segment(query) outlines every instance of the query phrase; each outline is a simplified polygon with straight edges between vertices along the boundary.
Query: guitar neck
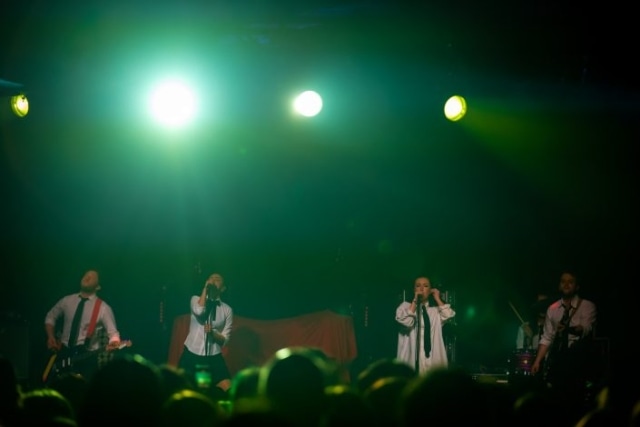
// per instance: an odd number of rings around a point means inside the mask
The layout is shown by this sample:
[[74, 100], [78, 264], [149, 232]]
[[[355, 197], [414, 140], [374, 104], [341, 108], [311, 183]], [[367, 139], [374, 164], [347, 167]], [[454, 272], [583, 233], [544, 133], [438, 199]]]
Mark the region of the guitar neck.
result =
[[91, 357], [101, 352], [105, 352], [116, 351], [121, 350], [132, 345], [132, 343], [129, 339], [125, 341], [121, 341], [117, 347], [111, 348], [108, 345], [99, 349], [95, 350], [86, 350], [74, 355], [69, 358], [74, 362], [80, 361]]

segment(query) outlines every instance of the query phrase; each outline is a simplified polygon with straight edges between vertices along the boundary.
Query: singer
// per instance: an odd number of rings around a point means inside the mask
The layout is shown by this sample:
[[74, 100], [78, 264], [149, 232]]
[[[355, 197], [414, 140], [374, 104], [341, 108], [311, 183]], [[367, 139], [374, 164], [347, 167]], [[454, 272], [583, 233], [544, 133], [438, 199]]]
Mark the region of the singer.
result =
[[227, 289], [223, 277], [218, 273], [213, 273], [207, 279], [200, 295], [192, 295], [190, 302], [191, 315], [189, 331], [184, 344], [184, 349], [179, 364], [199, 388], [205, 389], [216, 398], [225, 399], [231, 384], [230, 373], [222, 354], [222, 349], [229, 342], [233, 320], [233, 312], [230, 306], [221, 300], [221, 296]]
[[[440, 289], [432, 288], [429, 278], [422, 276], [415, 279], [414, 286], [414, 299], [410, 302], [403, 301], [396, 309], [396, 321], [399, 325], [397, 359], [406, 363], [415, 369], [420, 375], [435, 367], [448, 367], [448, 361], [442, 331], [443, 324], [455, 316], [455, 312], [450, 305], [443, 302], [440, 296]], [[431, 308], [428, 301], [430, 295], [437, 305]]]

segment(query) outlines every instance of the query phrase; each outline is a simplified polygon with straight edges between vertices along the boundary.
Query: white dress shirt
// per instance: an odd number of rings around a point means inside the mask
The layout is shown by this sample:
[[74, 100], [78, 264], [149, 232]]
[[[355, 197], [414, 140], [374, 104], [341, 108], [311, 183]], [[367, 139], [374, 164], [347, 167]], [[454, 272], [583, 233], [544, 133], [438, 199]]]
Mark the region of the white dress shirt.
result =
[[[206, 318], [205, 307], [198, 304], [199, 296], [192, 296], [190, 303], [191, 313], [189, 332], [184, 344], [189, 351], [197, 355], [215, 355], [222, 352], [222, 347], [227, 344], [230, 338], [233, 321], [233, 312], [230, 306], [219, 299], [217, 300], [219, 305], [216, 309], [215, 317], [211, 319]], [[207, 335], [204, 331], [204, 323], [211, 323], [214, 329], [225, 337], [224, 343], [220, 344], [213, 339], [206, 340]]]
[[[45, 324], [55, 326], [59, 318], [63, 316], [62, 331], [60, 340], [63, 345], [68, 346], [73, 319], [76, 309], [80, 302], [81, 298], [79, 293], [75, 293], [61, 298], [49, 311], [45, 317]], [[103, 300], [99, 309], [95, 330], [87, 349], [92, 351], [100, 349], [100, 336], [102, 331], [106, 331], [109, 338], [109, 342], [120, 341], [120, 335], [117, 329], [115, 318], [111, 307]], [[94, 294], [88, 298], [84, 306], [80, 324], [79, 333], [76, 345], [84, 345], [89, 326], [98, 297]]]
[[[448, 366], [448, 360], [442, 332], [442, 327], [447, 321], [455, 316], [455, 312], [448, 303], [443, 305], [434, 307], [427, 306], [427, 312], [429, 317], [431, 328], [431, 352], [429, 357], [426, 357], [424, 349], [420, 345], [419, 354], [419, 373], [423, 373], [432, 368], [440, 366], [444, 367]], [[415, 368], [416, 348], [416, 337], [417, 332], [416, 328], [417, 320], [416, 314], [421, 312], [419, 306], [414, 314], [409, 309], [412, 303], [402, 302], [398, 307], [396, 311], [396, 321], [400, 324], [400, 329], [398, 333], [398, 338], [397, 359], [406, 363], [410, 366]], [[424, 322], [420, 322], [420, 332], [422, 335], [424, 328]]]
[[[582, 335], [568, 334], [568, 345], [570, 349], [577, 341], [591, 334], [595, 325], [597, 312], [595, 304], [588, 300], [576, 296], [572, 299], [570, 313], [571, 317], [569, 326], [574, 327], [579, 325], [583, 327]], [[564, 308], [562, 304], [562, 300], [558, 300], [549, 306], [546, 313], [544, 329], [542, 336], [540, 340], [540, 344], [550, 346], [553, 342], [557, 332], [557, 328], [561, 321], [564, 314]]]

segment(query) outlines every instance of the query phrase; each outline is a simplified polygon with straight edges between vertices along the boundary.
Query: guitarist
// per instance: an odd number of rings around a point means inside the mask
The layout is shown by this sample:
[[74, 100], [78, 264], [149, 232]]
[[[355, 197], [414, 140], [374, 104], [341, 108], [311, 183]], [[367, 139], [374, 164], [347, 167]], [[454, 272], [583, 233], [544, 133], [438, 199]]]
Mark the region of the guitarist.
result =
[[558, 391], [560, 395], [577, 399], [581, 399], [585, 392], [586, 383], [589, 378], [588, 365], [594, 328], [596, 321], [596, 307], [594, 303], [579, 296], [578, 292], [580, 288], [577, 282], [575, 274], [568, 272], [563, 272], [560, 277], [559, 290], [562, 298], [550, 305], [546, 312], [543, 334], [539, 342], [536, 358], [532, 366], [532, 374], [536, 375], [540, 370], [541, 364], [547, 355], [545, 363], [546, 381], [550, 386]]
[[[97, 291], [101, 289], [99, 279], [99, 273], [95, 270], [88, 270], [81, 279], [79, 292], [68, 295], [62, 298], [50, 309], [45, 318], [45, 329], [47, 336], [47, 348], [54, 352], [55, 364], [59, 375], [61, 369], [71, 373], [79, 374], [88, 380], [98, 368], [98, 353], [101, 348], [100, 337], [102, 331], [108, 335], [108, 349], [118, 348], [120, 344], [120, 337], [111, 307], [97, 296]], [[57, 338], [55, 332], [56, 325], [59, 320], [62, 325], [61, 336]]]

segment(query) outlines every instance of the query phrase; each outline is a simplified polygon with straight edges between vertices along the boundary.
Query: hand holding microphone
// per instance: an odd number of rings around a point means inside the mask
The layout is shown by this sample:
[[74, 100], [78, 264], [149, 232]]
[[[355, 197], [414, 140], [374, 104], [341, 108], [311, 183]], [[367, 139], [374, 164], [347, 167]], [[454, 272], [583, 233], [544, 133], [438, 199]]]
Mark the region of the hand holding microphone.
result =
[[422, 301], [422, 294], [418, 292], [416, 292], [414, 296], [413, 303], [418, 304], [420, 304]]
[[213, 283], [207, 282], [205, 285], [205, 289], [206, 297], [209, 299], [213, 299], [216, 291], [215, 286], [214, 287]]
[[207, 281], [205, 285], [205, 295], [208, 300], [212, 301], [218, 298], [221, 294], [221, 290], [216, 283], [211, 282]]

